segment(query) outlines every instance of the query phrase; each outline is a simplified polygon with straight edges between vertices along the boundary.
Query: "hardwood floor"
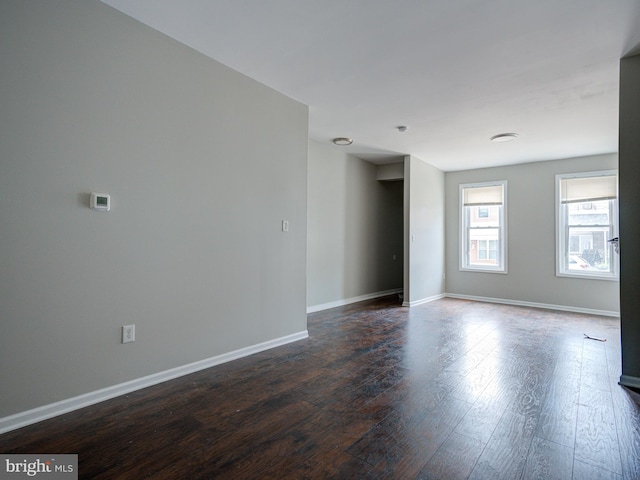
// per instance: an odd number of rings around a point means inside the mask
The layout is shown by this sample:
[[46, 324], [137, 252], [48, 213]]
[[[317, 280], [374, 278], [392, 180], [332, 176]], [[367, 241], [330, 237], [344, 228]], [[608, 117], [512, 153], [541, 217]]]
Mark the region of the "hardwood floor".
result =
[[[620, 372], [619, 319], [448, 299], [404, 309], [392, 297], [310, 314], [308, 339], [177, 379], [0, 436], [0, 451], [7, 453], [78, 453], [80, 478], [95, 479], [313, 479], [320, 478], [343, 479], [640, 479], [640, 395], [617, 385]], [[607, 338], [606, 343], [583, 338], [583, 334]]]

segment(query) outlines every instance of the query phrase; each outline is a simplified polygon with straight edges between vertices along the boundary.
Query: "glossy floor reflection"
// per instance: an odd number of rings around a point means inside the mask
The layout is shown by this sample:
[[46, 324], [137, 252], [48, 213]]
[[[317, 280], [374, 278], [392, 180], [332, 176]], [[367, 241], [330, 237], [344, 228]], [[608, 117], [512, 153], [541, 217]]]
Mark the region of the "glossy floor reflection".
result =
[[[620, 374], [619, 319], [448, 299], [404, 309], [392, 297], [314, 313], [309, 316], [309, 339], [222, 365], [0, 436], [0, 451], [7, 453], [79, 453], [80, 478], [235, 479], [373, 478], [424, 479], [640, 479], [640, 396], [616, 384]], [[583, 338], [584, 334], [608, 339], [605, 343]]]

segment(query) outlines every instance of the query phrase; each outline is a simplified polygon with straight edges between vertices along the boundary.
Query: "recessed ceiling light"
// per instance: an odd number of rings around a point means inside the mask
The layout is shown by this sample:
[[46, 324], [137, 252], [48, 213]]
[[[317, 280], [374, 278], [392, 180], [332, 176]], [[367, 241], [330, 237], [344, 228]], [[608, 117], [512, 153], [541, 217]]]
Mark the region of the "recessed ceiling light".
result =
[[495, 135], [489, 139], [491, 140], [489, 141], [496, 142], [506, 142], [511, 141], [518, 137], [518, 133], [503, 133], [501, 134]]
[[399, 132], [403, 133], [407, 131], [408, 127], [403, 125], [401, 126], [396, 127]]
[[343, 146], [347, 146], [352, 144], [353, 143], [353, 139], [345, 137], [339, 137], [333, 139], [333, 143], [336, 145]]

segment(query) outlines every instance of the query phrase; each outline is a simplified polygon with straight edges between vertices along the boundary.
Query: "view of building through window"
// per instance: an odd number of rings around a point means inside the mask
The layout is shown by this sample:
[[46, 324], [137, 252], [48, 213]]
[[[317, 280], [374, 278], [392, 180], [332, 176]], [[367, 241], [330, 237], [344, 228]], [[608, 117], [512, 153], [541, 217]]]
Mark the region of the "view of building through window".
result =
[[460, 185], [461, 205], [461, 237], [460, 269], [469, 270], [506, 273], [506, 230], [505, 225], [506, 181], [480, 183]]
[[579, 276], [616, 279], [617, 275], [616, 260], [610, 240], [617, 235], [617, 176], [615, 171], [606, 171], [575, 174], [557, 175], [558, 197], [558, 275]]
[[478, 266], [487, 265], [498, 266], [498, 247], [500, 228], [500, 223], [499, 206], [480, 207], [476, 206], [467, 207], [469, 211], [469, 264]]
[[611, 216], [611, 200], [602, 200], [591, 202], [573, 203], [567, 205], [568, 225], [568, 251], [567, 266], [568, 270], [581, 271], [600, 271], [609, 272], [611, 268], [611, 247], [606, 241], [613, 236]]

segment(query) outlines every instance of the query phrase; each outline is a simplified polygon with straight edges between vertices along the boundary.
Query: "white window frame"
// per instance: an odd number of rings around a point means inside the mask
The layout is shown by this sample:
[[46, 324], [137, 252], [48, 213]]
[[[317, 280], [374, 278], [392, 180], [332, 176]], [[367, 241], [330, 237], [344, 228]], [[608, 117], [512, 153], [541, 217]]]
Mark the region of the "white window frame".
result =
[[[507, 180], [500, 181], [469, 183], [459, 185], [459, 197], [460, 237], [459, 260], [459, 271], [491, 273], [507, 274], [507, 252], [508, 248], [507, 235]], [[502, 202], [502, 207], [499, 214], [500, 234], [497, 249], [497, 254], [499, 262], [498, 266], [484, 265], [473, 265], [469, 263], [469, 251], [470, 247], [469, 236], [469, 222], [468, 211], [465, 206], [464, 197], [464, 191], [469, 188], [488, 187], [491, 186], [501, 186], [503, 195]]]
[[[565, 266], [566, 251], [568, 244], [567, 232], [569, 227], [567, 224], [567, 207], [562, 204], [561, 193], [561, 181], [565, 179], [610, 176], [616, 176], [616, 186], [618, 173], [616, 169], [610, 170], [564, 174], [556, 174], [556, 198], [555, 202], [556, 212], [556, 276], [563, 277], [599, 280], [618, 281], [619, 277], [619, 257], [614, 251], [614, 247], [610, 242], [608, 245], [612, 268], [610, 272], [582, 271], [569, 270], [568, 266]], [[616, 237], [619, 231], [618, 218], [618, 196], [616, 191], [616, 201], [611, 202], [609, 213], [611, 220], [611, 227], [610, 238]]]

